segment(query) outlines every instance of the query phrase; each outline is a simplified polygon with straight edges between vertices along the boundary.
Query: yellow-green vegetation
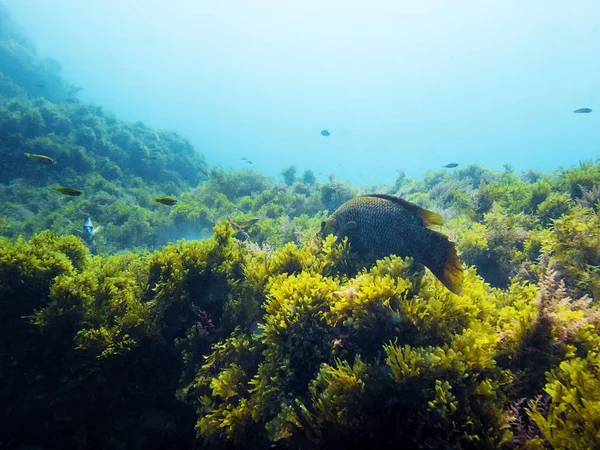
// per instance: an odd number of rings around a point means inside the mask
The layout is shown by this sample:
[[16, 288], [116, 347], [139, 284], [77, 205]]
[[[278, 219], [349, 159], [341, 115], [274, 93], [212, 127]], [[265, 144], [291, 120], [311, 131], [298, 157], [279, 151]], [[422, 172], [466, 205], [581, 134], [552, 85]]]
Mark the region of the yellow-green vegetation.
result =
[[[472, 267], [466, 270], [463, 292], [458, 297], [411, 260], [392, 256], [363, 269], [352, 256], [347, 241], [337, 243], [333, 236], [267, 251], [236, 237], [236, 231], [226, 220], [217, 224], [211, 239], [173, 244], [155, 252], [92, 257], [80, 238], [43, 232], [30, 240], [0, 241], [0, 303], [4, 312], [0, 325], [12, 339], [2, 341], [2, 374], [10, 390], [2, 418], [16, 437], [32, 419], [46, 424], [30, 435], [30, 442], [60, 442], [64, 426], [71, 430], [68, 444], [79, 445], [92, 438], [110, 445], [145, 445], [156, 448], [157, 442], [198, 440], [206, 444], [261, 448], [271, 445], [330, 448], [403, 445], [407, 448], [496, 448], [519, 445], [564, 447], [564, 442], [575, 442], [581, 449], [599, 444], [591, 431], [600, 418], [594, 408], [597, 355], [599, 314], [589, 298], [576, 299], [560, 277], [561, 259], [539, 265], [540, 284], [514, 279], [506, 289], [491, 288]], [[546, 232], [542, 246], [562, 239], [561, 221], [578, 223], [567, 228], [585, 232], [597, 219], [576, 209]], [[106, 412], [96, 417], [93, 431], [78, 412], [85, 406]], [[569, 247], [553, 247], [553, 254], [568, 251]], [[596, 236], [583, 234], [579, 238], [587, 243]], [[114, 433], [114, 428], [128, 430], [125, 437]]]
[[600, 218], [597, 212], [589, 208], [576, 207], [572, 209], [570, 213], [555, 221], [552, 227], [552, 233], [547, 233], [542, 242], [541, 251], [550, 254], [557, 263], [568, 286], [578, 294], [589, 293], [595, 299], [600, 298]]
[[[346, 240], [315, 238], [321, 221], [360, 190], [332, 177], [321, 183], [310, 169], [299, 178], [295, 165], [282, 171], [283, 183], [254, 171], [207, 168], [203, 156], [178, 134], [120, 121], [97, 106], [81, 103], [76, 89], [61, 79], [56, 64], [40, 59], [0, 5], [0, 58], [8, 63], [0, 76], [0, 312], [0, 447], [39, 448], [348, 448], [577, 449], [600, 448], [599, 425], [600, 265], [600, 160], [546, 174], [528, 170], [519, 176], [507, 165], [502, 173], [474, 165], [450, 171], [431, 171], [418, 181], [401, 173], [393, 185], [363, 186], [361, 193], [376, 192], [399, 196], [445, 216], [443, 232], [456, 241], [465, 270], [461, 296], [449, 292], [428, 270], [411, 260], [393, 254], [365, 267]], [[103, 230], [92, 239], [83, 241], [82, 225], [88, 215]], [[83, 192], [79, 197], [59, 196], [49, 187], [70, 186]], [[163, 195], [178, 199], [168, 208], [151, 200]]]

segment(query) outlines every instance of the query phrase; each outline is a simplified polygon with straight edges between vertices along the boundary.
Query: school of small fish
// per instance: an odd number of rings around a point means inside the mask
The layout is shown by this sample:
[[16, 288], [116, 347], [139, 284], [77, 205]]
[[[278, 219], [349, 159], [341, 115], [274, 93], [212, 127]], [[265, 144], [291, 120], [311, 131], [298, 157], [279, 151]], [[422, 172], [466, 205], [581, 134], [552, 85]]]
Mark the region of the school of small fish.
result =
[[[400, 198], [384, 194], [361, 195], [343, 204], [326, 220], [322, 222], [320, 235], [335, 234], [339, 239], [345, 236], [351, 239], [355, 251], [362, 252], [367, 251], [371, 257], [381, 257], [394, 253], [400, 256], [410, 256], [430, 269], [435, 276], [451, 291], [458, 294], [462, 289], [462, 268], [453, 244], [443, 234], [430, 230], [427, 226], [443, 224], [443, 219], [438, 214], [428, 211]], [[93, 226], [91, 217], [86, 217], [83, 227], [83, 235], [89, 243], [93, 243], [93, 236], [102, 228]], [[24, 152], [25, 156], [43, 165], [56, 165], [57, 161], [45, 155]], [[70, 187], [53, 187], [52, 189], [66, 196], [81, 196], [84, 192]], [[152, 199], [153, 202], [171, 206], [178, 202], [174, 196], [162, 196]], [[572, 111], [577, 114], [588, 114], [592, 112], [592, 108], [580, 108]], [[158, 161], [158, 156], [149, 154], [143, 149], [146, 154], [142, 161]], [[245, 231], [259, 220], [253, 219], [239, 226]], [[207, 179], [210, 175], [199, 163], [196, 167]], [[452, 162], [442, 166], [448, 169], [456, 168], [460, 164]], [[328, 129], [321, 129], [320, 133], [324, 138], [332, 135]], [[253, 164], [247, 157], [240, 157], [243, 162]], [[159, 135], [155, 133], [156, 141], [160, 141]], [[168, 175], [168, 171], [164, 170], [160, 173]], [[41, 89], [44, 85], [35, 85]]]

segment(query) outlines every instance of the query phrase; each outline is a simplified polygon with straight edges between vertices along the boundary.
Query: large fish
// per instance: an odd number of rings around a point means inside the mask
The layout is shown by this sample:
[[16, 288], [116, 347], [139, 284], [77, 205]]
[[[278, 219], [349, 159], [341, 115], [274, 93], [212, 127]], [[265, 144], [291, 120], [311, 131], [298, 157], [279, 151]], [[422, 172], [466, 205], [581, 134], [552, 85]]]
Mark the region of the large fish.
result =
[[429, 225], [443, 225], [443, 218], [438, 214], [424, 209], [403, 199], [389, 195], [378, 194], [360, 196], [348, 201], [341, 206], [326, 220], [322, 222], [320, 235], [324, 237], [332, 233], [340, 239], [347, 236], [352, 248], [370, 260], [380, 259], [391, 254], [395, 254], [402, 257], [412, 257], [415, 261], [424, 265], [453, 293], [458, 294], [462, 291], [463, 276], [462, 268], [453, 243], [444, 234], [428, 229]]

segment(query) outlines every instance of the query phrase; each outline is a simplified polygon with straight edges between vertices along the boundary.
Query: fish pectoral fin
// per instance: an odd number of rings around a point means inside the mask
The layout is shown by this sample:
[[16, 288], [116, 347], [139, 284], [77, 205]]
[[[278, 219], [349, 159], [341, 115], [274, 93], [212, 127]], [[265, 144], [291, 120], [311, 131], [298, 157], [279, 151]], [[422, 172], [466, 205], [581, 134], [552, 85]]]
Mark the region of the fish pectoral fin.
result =
[[102, 228], [102, 226], [97, 226], [99, 227], [95, 227], [94, 230], [94, 234], [96, 234], [100, 232]]
[[358, 228], [356, 222], [352, 221], [345, 223], [341, 228], [340, 228], [336, 234], [337, 239], [342, 239], [346, 236], [351, 237], [356, 234]]

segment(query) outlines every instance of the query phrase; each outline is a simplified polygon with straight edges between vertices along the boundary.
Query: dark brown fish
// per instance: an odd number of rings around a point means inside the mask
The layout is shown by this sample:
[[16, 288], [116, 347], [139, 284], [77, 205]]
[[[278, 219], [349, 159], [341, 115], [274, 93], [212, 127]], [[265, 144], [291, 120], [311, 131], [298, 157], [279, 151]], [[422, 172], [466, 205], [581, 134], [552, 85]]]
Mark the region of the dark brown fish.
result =
[[588, 108], [580, 108], [573, 111], [574, 113], [583, 114], [591, 113], [592, 111], [592, 109]]
[[159, 203], [170, 206], [174, 205], [177, 203], [177, 199], [171, 196], [161, 196], [163, 197], [154, 198], [153, 201]]
[[372, 194], [357, 197], [343, 204], [326, 220], [322, 222], [320, 234], [324, 237], [332, 233], [340, 239], [347, 236], [353, 250], [365, 256], [366, 260], [373, 261], [392, 254], [403, 257], [412, 257], [415, 261], [424, 265], [453, 293], [458, 294], [462, 291], [463, 276], [462, 268], [453, 243], [445, 235], [427, 228], [431, 225], [443, 225], [443, 219], [439, 214], [423, 209], [418, 206], [400, 198], [383, 194]]
[[24, 155], [42, 164], [46, 164], [51, 165], [56, 164], [55, 160], [47, 156], [38, 154], [26, 153], [24, 153]]
[[71, 196], [79, 196], [83, 194], [83, 192], [76, 189], [71, 188], [67, 187], [59, 187], [55, 188], [51, 188], [54, 190], [61, 193], [61, 194]]
[[460, 164], [454, 163], [450, 163], [442, 167], [447, 168], [454, 168], [458, 166]]

